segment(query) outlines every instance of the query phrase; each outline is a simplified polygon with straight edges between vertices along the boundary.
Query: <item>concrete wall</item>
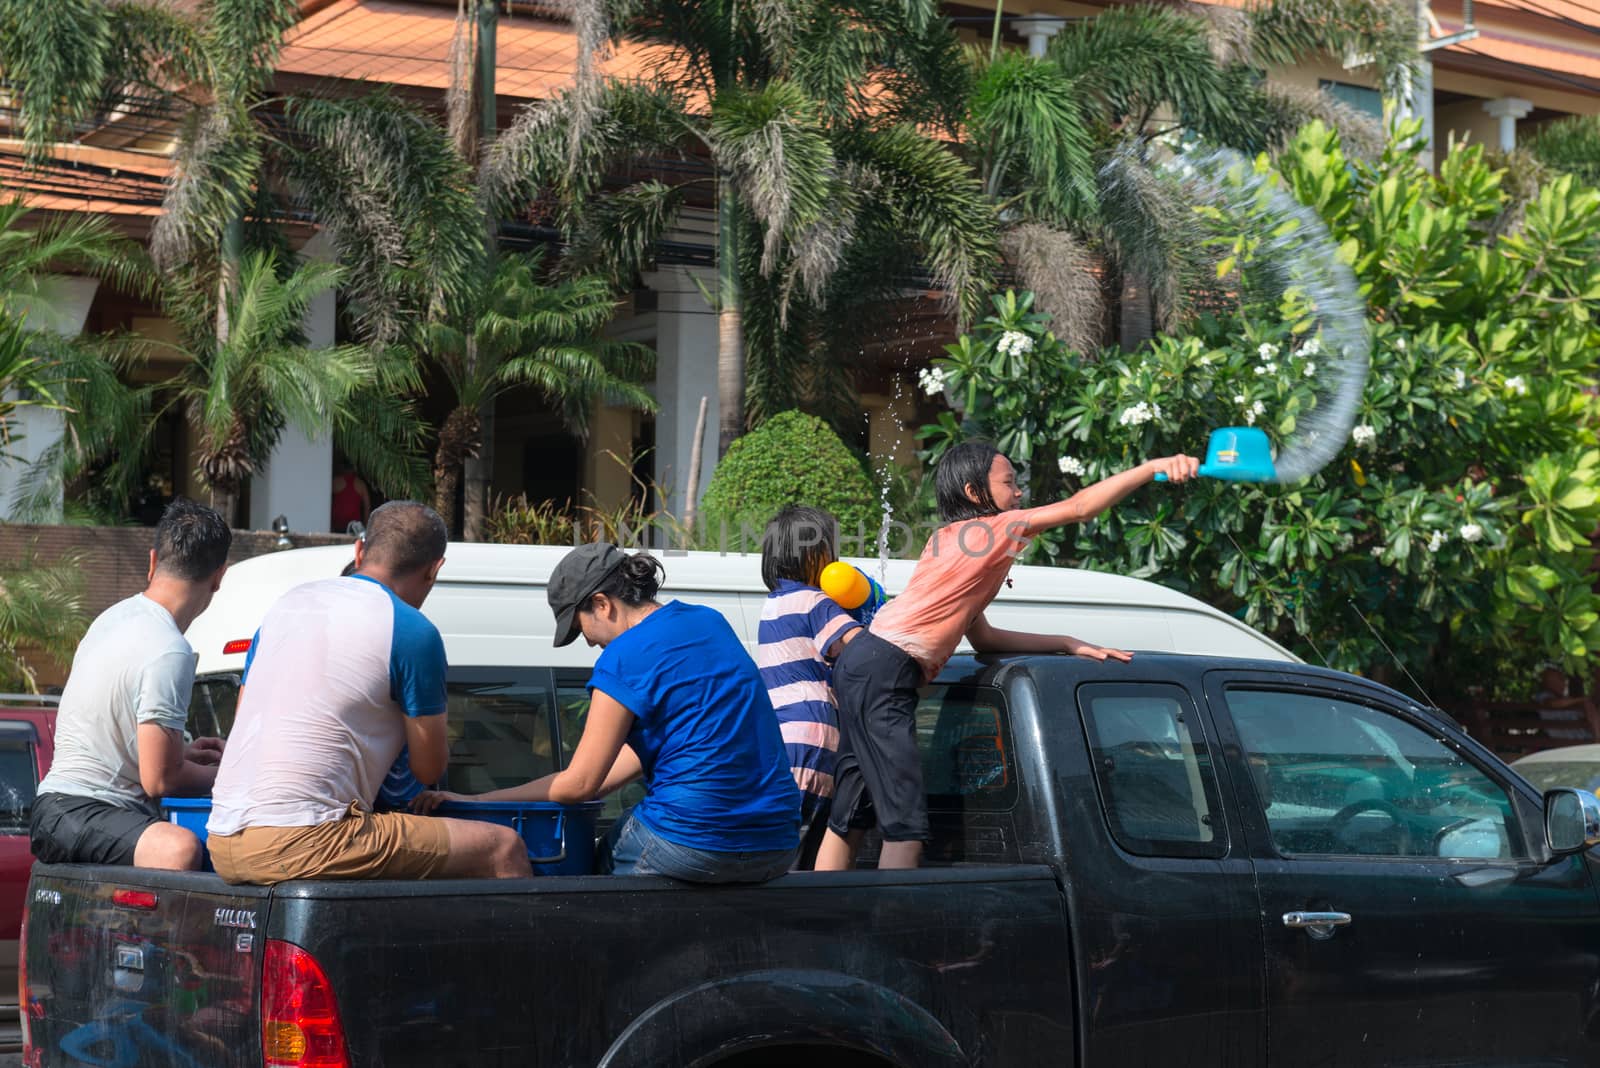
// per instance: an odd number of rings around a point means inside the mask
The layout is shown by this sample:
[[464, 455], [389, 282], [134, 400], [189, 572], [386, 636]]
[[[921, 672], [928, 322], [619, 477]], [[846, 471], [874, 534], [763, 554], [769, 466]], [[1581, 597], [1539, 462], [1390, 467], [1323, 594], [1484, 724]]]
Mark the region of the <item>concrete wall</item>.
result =
[[696, 277], [710, 291], [714, 285], [714, 272], [708, 269], [677, 267], [647, 274], [644, 280], [657, 294], [657, 309], [653, 314], [657, 362], [654, 393], [658, 403], [654, 479], [666, 493], [665, 510], [682, 517], [693, 456], [693, 436], [701, 397], [708, 397], [707, 428], [701, 452], [699, 490], [702, 496], [716, 463], [719, 410], [717, 391], [717, 317], [695, 282]]

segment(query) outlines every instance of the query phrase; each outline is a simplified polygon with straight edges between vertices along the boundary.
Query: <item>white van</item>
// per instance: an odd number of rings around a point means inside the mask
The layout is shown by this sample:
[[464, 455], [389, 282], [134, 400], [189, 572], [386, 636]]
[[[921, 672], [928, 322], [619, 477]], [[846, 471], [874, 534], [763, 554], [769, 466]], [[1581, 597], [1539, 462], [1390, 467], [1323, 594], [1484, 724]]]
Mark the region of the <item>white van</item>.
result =
[[[451, 789], [474, 792], [518, 784], [566, 765], [588, 705], [587, 674], [599, 652], [580, 640], [560, 650], [552, 646], [553, 618], [544, 595], [548, 576], [570, 547], [451, 543], [437, 583], [423, 609], [443, 634], [450, 666]], [[1017, 565], [986, 616], [1000, 628], [1070, 634], [1093, 643], [1135, 650], [1169, 651], [1293, 662], [1298, 658], [1243, 623], [1199, 601], [1153, 583], [1099, 572]], [[199, 656], [191, 731], [225, 735], [231, 725], [234, 699], [249, 643], [270, 604], [295, 585], [338, 575], [354, 555], [348, 546], [288, 550], [249, 559], [230, 568], [210, 608], [192, 623], [186, 635]], [[758, 554], [660, 553], [667, 577], [661, 595], [721, 610], [753, 654], [765, 591]], [[891, 596], [904, 587], [915, 561], [891, 560], [879, 581]], [[880, 577], [877, 560], [851, 559], [872, 577]]]

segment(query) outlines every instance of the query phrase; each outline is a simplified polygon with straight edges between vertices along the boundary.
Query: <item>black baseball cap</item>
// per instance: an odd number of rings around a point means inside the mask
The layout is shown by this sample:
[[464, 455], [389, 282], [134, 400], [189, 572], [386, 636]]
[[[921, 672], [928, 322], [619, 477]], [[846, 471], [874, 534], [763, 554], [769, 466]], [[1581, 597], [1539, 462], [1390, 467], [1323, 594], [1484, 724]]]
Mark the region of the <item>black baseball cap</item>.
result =
[[594, 542], [579, 546], [562, 558], [551, 573], [547, 587], [547, 600], [555, 616], [554, 646], [561, 647], [568, 645], [578, 637], [580, 630], [576, 617], [577, 612], [599, 588], [627, 559], [626, 554], [609, 542]]

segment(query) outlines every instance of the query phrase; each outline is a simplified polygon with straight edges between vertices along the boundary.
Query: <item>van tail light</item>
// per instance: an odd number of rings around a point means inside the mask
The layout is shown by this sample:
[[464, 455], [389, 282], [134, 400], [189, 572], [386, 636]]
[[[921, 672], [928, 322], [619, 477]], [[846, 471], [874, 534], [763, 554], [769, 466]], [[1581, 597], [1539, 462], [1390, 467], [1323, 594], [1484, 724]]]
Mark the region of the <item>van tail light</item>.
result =
[[261, 1000], [263, 1062], [270, 1068], [349, 1068], [350, 1062], [334, 993], [321, 966], [307, 951], [291, 943], [270, 939], [266, 941]]
[[223, 647], [223, 655], [229, 655], [248, 652], [251, 645], [251, 639], [238, 639], [227, 641]]

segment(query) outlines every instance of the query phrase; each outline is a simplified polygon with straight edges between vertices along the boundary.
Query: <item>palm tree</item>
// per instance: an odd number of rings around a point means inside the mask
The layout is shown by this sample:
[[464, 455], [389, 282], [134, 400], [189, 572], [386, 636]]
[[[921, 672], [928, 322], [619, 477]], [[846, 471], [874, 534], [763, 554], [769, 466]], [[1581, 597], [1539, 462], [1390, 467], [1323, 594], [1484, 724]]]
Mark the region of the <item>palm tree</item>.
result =
[[[512, 386], [531, 386], [559, 405], [567, 425], [584, 438], [594, 399], [653, 411], [654, 401], [639, 383], [651, 366], [653, 352], [642, 345], [605, 339], [602, 332], [616, 310], [610, 284], [596, 274], [547, 282], [541, 275], [541, 254], [534, 253], [502, 257], [485, 292], [453, 318], [428, 324], [427, 355], [450, 382], [454, 406], [441, 427], [434, 464], [435, 508], [453, 524], [456, 492], [464, 463], [483, 447], [483, 431], [479, 412]], [[469, 529], [478, 536], [480, 520], [470, 516]]]
[[[656, 58], [641, 81], [602, 80], [531, 107], [488, 149], [483, 184], [491, 205], [508, 215], [553, 202], [558, 222], [575, 245], [572, 262], [632, 278], [692, 198], [715, 201], [718, 218], [717, 274], [719, 435], [722, 450], [747, 426], [747, 416], [775, 410], [809, 377], [838, 383], [840, 331], [859, 324], [862, 307], [904, 289], [919, 260], [959, 318], [971, 317], [990, 286], [995, 249], [994, 216], [968, 169], [928, 129], [953, 129], [960, 116], [940, 109], [928, 86], [944, 86], [960, 63], [956, 41], [931, 0], [867, 0], [844, 7], [815, 0], [749, 4], [734, 0], [634, 0], [604, 4], [579, 5], [612, 15], [618, 39], [653, 49]], [[651, 173], [651, 161], [674, 158], [709, 165], [708, 172], [675, 179]], [[635, 171], [645, 175], [617, 191], [604, 188], [605, 177]]]
[[0, 203], [0, 397], [0, 439], [6, 459], [16, 463], [16, 409], [27, 406], [52, 408], [63, 415], [64, 435], [43, 451], [20, 481], [20, 494], [11, 504], [13, 514], [29, 518], [51, 518], [57, 510], [56, 494], [64, 483], [95, 467], [111, 495], [126, 494], [137, 479], [141, 450], [120, 447], [140, 439], [149, 411], [148, 390], [125, 385], [119, 373], [140, 356], [139, 343], [125, 336], [66, 336], [51, 286], [66, 271], [102, 279], [132, 293], [150, 292], [154, 280], [143, 252], [96, 217], [39, 217], [17, 200]]
[[245, 253], [221, 309], [229, 328], [221, 338], [213, 331], [207, 303], [189, 292], [173, 299], [188, 359], [172, 379], [162, 384], [169, 404], [185, 412], [199, 435], [198, 471], [211, 496], [213, 506], [230, 519], [242, 484], [267, 461], [286, 427], [293, 424], [310, 435], [322, 432], [330, 412], [334, 415], [336, 432], [356, 417], [349, 400], [367, 384], [403, 382], [409, 370], [381, 349], [351, 345], [311, 348], [304, 343], [302, 325], [309, 303], [338, 284], [340, 268], [322, 263], [285, 264], [273, 251]]
[[[265, 97], [284, 33], [300, 16], [296, 0], [206, 0], [191, 7], [67, 0], [40, 8], [20, 0], [0, 0], [0, 76], [15, 88], [19, 124], [32, 159], [46, 158], [52, 141], [92, 116], [134, 104], [150, 108], [150, 98], [181, 116], [173, 179], [152, 235], [151, 250], [166, 279], [162, 294], [202, 367], [184, 378], [184, 390], [210, 375], [213, 359], [264, 345], [268, 351], [285, 351], [290, 324], [278, 321], [276, 341], [255, 333], [243, 350], [232, 338], [234, 313], [256, 309], [264, 301], [299, 299], [281, 234], [270, 223], [280, 212], [274, 196], [295, 154], [308, 148], [288, 145], [276, 134], [275, 102]], [[321, 411], [309, 427], [332, 425], [341, 447], [384, 491], [414, 495], [426, 480], [411, 403], [405, 396], [416, 374], [399, 372], [391, 355], [375, 350], [368, 361], [379, 377], [361, 382], [356, 389], [304, 393], [342, 406]], [[250, 416], [220, 441], [218, 425], [196, 426], [214, 454], [204, 479], [225, 503], [237, 493], [236, 475], [264, 461], [260, 446], [287, 422], [302, 422], [310, 411], [276, 411], [271, 398], [262, 405], [247, 401]], [[150, 424], [123, 421], [119, 447], [108, 450], [112, 427], [65, 451], [114, 453], [126, 469], [143, 457]], [[240, 292], [243, 262], [251, 248], [278, 251], [273, 271], [284, 274], [282, 293], [269, 292], [258, 268], [253, 293]], [[196, 331], [201, 322], [211, 323], [207, 340]], [[215, 412], [202, 404], [192, 413]]]
[[[1364, 119], [1329, 96], [1281, 91], [1263, 81], [1256, 71], [1322, 52], [1368, 54], [1390, 82], [1415, 58], [1415, 11], [1391, 0], [1270, 0], [1241, 11], [1142, 4], [1111, 8], [1092, 19], [1068, 20], [1042, 59], [1014, 52], [969, 50], [963, 100], [945, 105], [964, 108], [963, 145], [1006, 224], [1003, 242], [1007, 260], [1074, 348], [1097, 348], [1103, 328], [1101, 290], [1091, 273], [1091, 262], [1103, 256], [1120, 278], [1123, 345], [1133, 347], [1149, 336], [1152, 323], [1166, 323], [1183, 312], [1186, 290], [1200, 279], [1190, 236], [1191, 207], [1158, 168], [1157, 141], [1194, 141], [1253, 154], [1275, 148], [1308, 117], [1322, 117], [1346, 131], [1360, 130]], [[1381, 146], [1381, 133], [1349, 138]]]
[[[362, 336], [410, 352], [418, 363], [433, 366], [450, 389], [451, 410], [441, 427], [433, 464], [434, 496], [439, 510], [455, 528], [456, 496], [466, 462], [479, 455], [485, 443], [482, 415], [505, 390], [517, 385], [533, 387], [558, 406], [568, 426], [582, 437], [597, 400], [654, 411], [655, 403], [641, 385], [654, 355], [645, 347], [604, 338], [617, 301], [609, 279], [591, 271], [550, 278], [540, 253], [501, 254], [490, 241], [492, 215], [478, 196], [472, 169], [447, 131], [433, 116], [387, 92], [346, 99], [296, 99], [287, 109], [290, 131], [311, 148], [295, 155], [291, 172], [306, 205], [326, 228], [348, 273], [345, 291]], [[467, 480], [461, 526], [468, 541], [482, 537], [488, 486]]]
[[0, 564], [0, 690], [38, 692], [37, 669], [32, 656], [44, 655], [66, 665], [87, 624], [81, 562], [71, 556], [43, 565], [28, 554], [19, 560]]

